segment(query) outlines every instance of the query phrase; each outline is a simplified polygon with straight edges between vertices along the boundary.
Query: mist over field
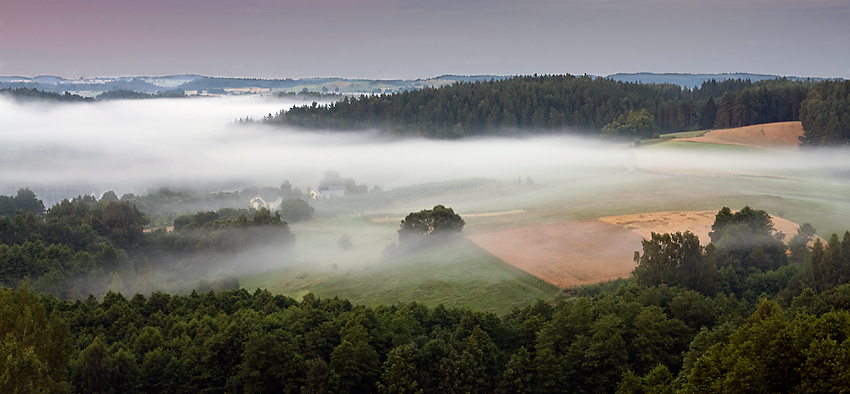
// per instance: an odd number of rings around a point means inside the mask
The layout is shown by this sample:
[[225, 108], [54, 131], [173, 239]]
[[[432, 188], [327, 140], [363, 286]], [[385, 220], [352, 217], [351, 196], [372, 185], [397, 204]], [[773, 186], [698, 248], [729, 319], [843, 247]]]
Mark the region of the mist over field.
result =
[[[850, 158], [840, 150], [816, 150], [804, 152], [776, 150], [742, 151], [640, 147], [572, 136], [536, 136], [445, 141], [417, 139], [392, 139], [377, 132], [309, 132], [258, 125], [237, 125], [234, 120], [246, 117], [255, 119], [304, 102], [265, 97], [251, 96], [177, 99], [125, 100], [76, 104], [13, 101], [0, 98], [0, 116], [4, 124], [0, 132], [0, 190], [7, 195], [24, 186], [32, 189], [59, 188], [99, 195], [107, 190], [139, 194], [160, 186], [201, 188], [212, 191], [251, 185], [274, 186], [287, 179], [303, 190], [317, 183], [326, 170], [336, 170], [362, 184], [386, 188], [438, 181], [469, 178], [508, 180], [530, 177], [539, 182], [562, 182], [592, 176], [627, 173], [636, 169], [662, 173], [708, 175], [759, 175], [806, 178], [822, 175], [842, 182], [850, 171]], [[48, 206], [56, 201], [44, 198]]]

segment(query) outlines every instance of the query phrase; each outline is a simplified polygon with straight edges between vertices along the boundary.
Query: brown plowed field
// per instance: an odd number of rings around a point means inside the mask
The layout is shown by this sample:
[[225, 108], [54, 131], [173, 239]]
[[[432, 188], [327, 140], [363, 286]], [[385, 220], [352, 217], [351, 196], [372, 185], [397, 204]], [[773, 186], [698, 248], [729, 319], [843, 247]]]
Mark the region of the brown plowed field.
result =
[[673, 141], [688, 141], [715, 144], [740, 145], [774, 148], [792, 148], [800, 145], [799, 137], [803, 135], [803, 129], [800, 121], [795, 122], [783, 122], [755, 125], [738, 128], [713, 130], [700, 137], [677, 139]]
[[634, 252], [641, 249], [641, 237], [625, 228], [595, 220], [586, 220], [544, 225], [469, 235], [469, 239], [503, 261], [561, 288], [584, 284], [596, 283], [621, 277], [627, 277], [634, 268], [633, 256]]
[[[641, 240], [651, 238], [651, 232], [660, 233], [682, 231], [690, 231], [698, 235], [702, 244], [707, 244], [716, 211], [682, 211], [651, 213], [606, 217], [595, 220], [576, 221], [527, 227], [468, 235], [471, 241], [503, 261], [560, 288], [593, 283], [629, 276], [635, 266], [633, 258], [634, 252], [642, 249]], [[786, 242], [795, 234], [798, 227], [795, 223], [773, 216], [774, 228], [786, 234]]]

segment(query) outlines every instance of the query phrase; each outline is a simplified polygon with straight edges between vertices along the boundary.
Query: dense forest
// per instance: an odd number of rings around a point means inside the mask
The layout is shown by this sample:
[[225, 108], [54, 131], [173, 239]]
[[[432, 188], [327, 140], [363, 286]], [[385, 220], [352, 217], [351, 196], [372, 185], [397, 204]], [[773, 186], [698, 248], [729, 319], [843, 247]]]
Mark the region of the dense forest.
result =
[[[277, 212], [226, 210], [178, 216], [174, 233], [141, 231], [147, 218], [128, 202], [107, 198], [79, 197], [45, 209], [33, 193], [23, 188], [16, 196], [0, 198], [0, 250], [3, 286], [0, 298], [0, 392], [121, 392], [125, 393], [198, 392], [384, 393], [649, 392], [829, 392], [847, 386], [850, 374], [850, 232], [821, 241], [810, 224], [802, 225], [786, 246], [766, 212], [748, 207], [735, 211], [725, 207], [718, 212], [706, 247], [693, 233], [655, 234], [635, 254], [636, 268], [631, 278], [565, 290], [557, 300], [543, 300], [503, 316], [469, 310], [405, 303], [370, 308], [339, 299], [319, 299], [309, 293], [299, 300], [259, 290], [249, 293], [233, 277], [213, 286], [209, 280], [193, 283], [197, 291], [169, 294], [146, 288], [152, 266], [167, 260], [184, 261], [199, 253], [207, 258], [256, 242], [289, 246], [294, 240]], [[400, 225], [400, 237], [444, 229], [447, 237], [463, 228], [463, 220], [449, 208], [439, 206], [411, 214]], [[102, 298], [71, 278], [106, 276], [113, 278]]]
[[801, 109], [801, 120], [806, 131], [804, 143], [814, 145], [823, 145], [846, 144], [850, 143], [850, 81], [826, 81], [815, 85]]
[[538, 76], [518, 76], [498, 81], [461, 82], [448, 86], [396, 93], [346, 98], [333, 104], [296, 107], [263, 119], [268, 123], [323, 129], [351, 129], [380, 128], [396, 134], [410, 134], [438, 138], [456, 138], [467, 136], [509, 133], [519, 129], [535, 132], [600, 132], [617, 137], [649, 137], [656, 133], [713, 128], [737, 127], [761, 123], [799, 120], [801, 106], [815, 82], [779, 79], [754, 82], [741, 80], [709, 81], [694, 89], [682, 88], [677, 85], [626, 83], [604, 78], [566, 75]]

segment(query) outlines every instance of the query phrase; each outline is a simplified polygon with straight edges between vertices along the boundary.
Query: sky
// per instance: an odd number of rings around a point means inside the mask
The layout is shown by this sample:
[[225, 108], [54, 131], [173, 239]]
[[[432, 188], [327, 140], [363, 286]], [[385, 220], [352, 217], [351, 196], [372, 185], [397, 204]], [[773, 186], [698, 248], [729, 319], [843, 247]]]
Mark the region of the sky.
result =
[[449, 74], [471, 75], [572, 74], [607, 75], [620, 72], [701, 73], [743, 72], [795, 76], [850, 78], [850, 0], [299, 0], [3, 0], [0, 10], [0, 75], [34, 76], [55, 75], [71, 79], [139, 75], [157, 76], [190, 73], [212, 76], [270, 78], [335, 77], [379, 79], [417, 79]]

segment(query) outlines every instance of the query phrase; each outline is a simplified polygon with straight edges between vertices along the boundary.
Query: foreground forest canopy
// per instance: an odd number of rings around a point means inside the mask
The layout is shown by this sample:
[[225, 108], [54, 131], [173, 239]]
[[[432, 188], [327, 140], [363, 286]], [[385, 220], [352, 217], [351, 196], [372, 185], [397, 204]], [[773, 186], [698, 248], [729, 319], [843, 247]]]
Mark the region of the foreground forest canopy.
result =
[[[635, 255], [637, 267], [630, 279], [568, 289], [553, 302], [542, 300], [503, 316], [466, 309], [430, 307], [415, 302], [373, 307], [358, 306], [340, 298], [320, 299], [309, 293], [300, 300], [263, 291], [201, 289], [180, 295], [146, 291], [123, 291], [120, 279], [102, 298], [58, 292], [70, 301], [32, 290], [62, 283], [42, 278], [66, 278], [81, 266], [104, 270], [148, 247], [181, 259], [206, 249], [236, 247], [261, 233], [243, 238], [239, 234], [265, 227], [282, 231], [262, 233], [261, 243], [292, 243], [279, 217], [265, 210], [255, 211], [253, 221], [243, 214], [201, 212], [180, 218], [181, 230], [173, 234], [140, 232], [145, 217], [130, 205], [110, 198], [82, 198], [58, 204], [46, 212], [32, 193], [23, 188], [17, 196], [0, 199], [6, 210], [14, 209], [15, 215], [1, 217], [3, 267], [49, 270], [35, 282], [19, 281], [21, 271], [7, 271], [0, 298], [0, 391], [157, 393], [162, 392], [413, 393], [616, 392], [826, 392], [847, 386], [850, 364], [850, 232], [821, 241], [805, 223], [786, 245], [765, 211], [748, 207], [718, 210], [707, 247], [692, 233], [654, 234]], [[450, 208], [437, 206], [404, 219], [412, 223], [428, 214], [452, 219], [449, 233], [463, 225]], [[15, 266], [15, 262], [33, 262], [31, 266]]]
[[628, 83], [588, 76], [557, 75], [539, 76], [534, 75], [500, 80], [461, 82], [448, 86], [395, 93], [345, 98], [337, 103], [296, 107], [265, 118], [263, 122], [319, 129], [334, 129], [338, 130], [378, 128], [396, 135], [419, 135], [434, 138], [458, 138], [466, 136], [507, 134], [519, 130], [542, 132], [600, 133], [606, 137], [647, 138], [659, 133], [702, 129], [738, 127], [764, 123], [802, 120], [806, 129], [805, 142], [812, 144], [838, 144], [850, 141], [850, 81], [795, 81], [780, 79], [753, 82], [746, 80], [707, 81], [695, 89], [682, 88], [677, 85]]

